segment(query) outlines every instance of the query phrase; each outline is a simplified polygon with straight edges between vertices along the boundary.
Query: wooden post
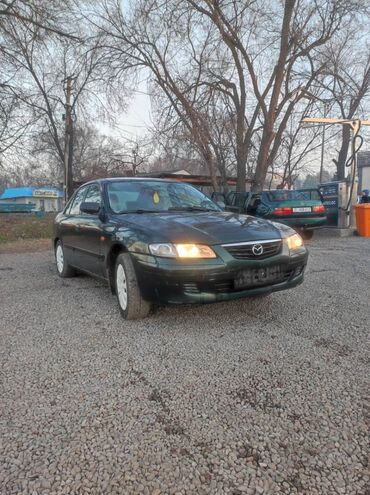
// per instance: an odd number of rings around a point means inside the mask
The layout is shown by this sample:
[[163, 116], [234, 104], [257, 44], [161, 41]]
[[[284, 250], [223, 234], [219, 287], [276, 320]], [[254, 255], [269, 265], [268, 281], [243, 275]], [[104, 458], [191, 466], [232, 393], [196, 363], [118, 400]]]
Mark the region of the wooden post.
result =
[[72, 168], [73, 156], [73, 129], [72, 110], [71, 103], [72, 85], [73, 77], [69, 75], [66, 80], [66, 100], [65, 107], [66, 111], [65, 116], [65, 136], [64, 159], [64, 199], [65, 205], [73, 193], [73, 172]]

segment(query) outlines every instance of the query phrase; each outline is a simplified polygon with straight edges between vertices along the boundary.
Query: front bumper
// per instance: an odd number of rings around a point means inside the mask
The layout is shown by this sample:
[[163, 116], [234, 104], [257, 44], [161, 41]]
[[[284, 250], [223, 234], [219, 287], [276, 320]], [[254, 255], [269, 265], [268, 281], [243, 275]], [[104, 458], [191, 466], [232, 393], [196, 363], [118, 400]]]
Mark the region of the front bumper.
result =
[[[159, 304], [205, 303], [231, 300], [245, 297], [254, 296], [292, 288], [302, 283], [308, 254], [304, 248], [293, 257], [283, 253], [263, 260], [238, 260], [224, 252], [221, 257], [211, 260], [198, 260], [186, 261], [153, 257], [153, 256], [131, 253], [142, 295], [148, 301]], [[281, 267], [281, 278], [273, 282], [242, 289], [235, 289], [234, 282], [240, 271], [257, 268], [265, 268], [278, 265]]]

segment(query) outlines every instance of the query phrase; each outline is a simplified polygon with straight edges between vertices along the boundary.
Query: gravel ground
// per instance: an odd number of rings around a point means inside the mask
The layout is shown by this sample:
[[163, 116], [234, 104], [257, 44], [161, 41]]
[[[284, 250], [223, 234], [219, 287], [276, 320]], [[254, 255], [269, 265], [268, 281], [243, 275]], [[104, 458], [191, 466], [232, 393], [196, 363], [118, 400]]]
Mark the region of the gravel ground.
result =
[[213, 305], [163, 308], [144, 321], [126, 323], [120, 318], [115, 299], [101, 283], [87, 277], [80, 277], [63, 281], [57, 277], [51, 252], [0, 255], [0, 495], [17, 494], [223, 494], [369, 494], [368, 438], [369, 412], [366, 408], [369, 386], [369, 354], [367, 346], [369, 318], [370, 241], [362, 238], [344, 239], [320, 239], [310, 243], [310, 258], [305, 283], [297, 289], [275, 294], [263, 300], [244, 300]]

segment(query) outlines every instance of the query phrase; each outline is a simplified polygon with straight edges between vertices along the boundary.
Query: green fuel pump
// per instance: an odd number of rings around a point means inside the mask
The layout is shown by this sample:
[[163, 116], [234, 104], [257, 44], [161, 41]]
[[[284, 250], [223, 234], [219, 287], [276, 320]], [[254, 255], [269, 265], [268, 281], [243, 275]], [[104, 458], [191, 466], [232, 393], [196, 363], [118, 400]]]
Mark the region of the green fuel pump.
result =
[[363, 138], [358, 134], [362, 125], [370, 126], [370, 120], [354, 120], [326, 118], [317, 118], [305, 117], [302, 122], [320, 125], [330, 125], [335, 124], [350, 125], [352, 132], [352, 147], [351, 154], [346, 163], [346, 167], [351, 169], [350, 170], [346, 180], [320, 184], [320, 190], [328, 207], [329, 211], [330, 220], [333, 226], [340, 228], [347, 228], [355, 225], [354, 210], [352, 207], [356, 202], [357, 196], [356, 178], [357, 168], [357, 154], [363, 143]]

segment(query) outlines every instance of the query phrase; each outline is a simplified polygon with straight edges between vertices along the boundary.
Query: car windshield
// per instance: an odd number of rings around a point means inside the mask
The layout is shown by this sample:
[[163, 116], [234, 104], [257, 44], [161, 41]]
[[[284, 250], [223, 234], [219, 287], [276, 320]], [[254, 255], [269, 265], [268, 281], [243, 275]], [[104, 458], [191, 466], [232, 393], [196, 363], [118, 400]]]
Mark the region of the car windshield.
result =
[[268, 194], [269, 200], [273, 202], [277, 202], [295, 200], [316, 200], [320, 201], [321, 197], [319, 191], [316, 189], [307, 189], [305, 190], [283, 190], [269, 191]]
[[178, 182], [171, 182], [148, 180], [123, 180], [108, 183], [108, 195], [110, 208], [116, 213], [140, 212], [187, 211], [222, 211], [217, 205], [201, 192], [192, 186]]

